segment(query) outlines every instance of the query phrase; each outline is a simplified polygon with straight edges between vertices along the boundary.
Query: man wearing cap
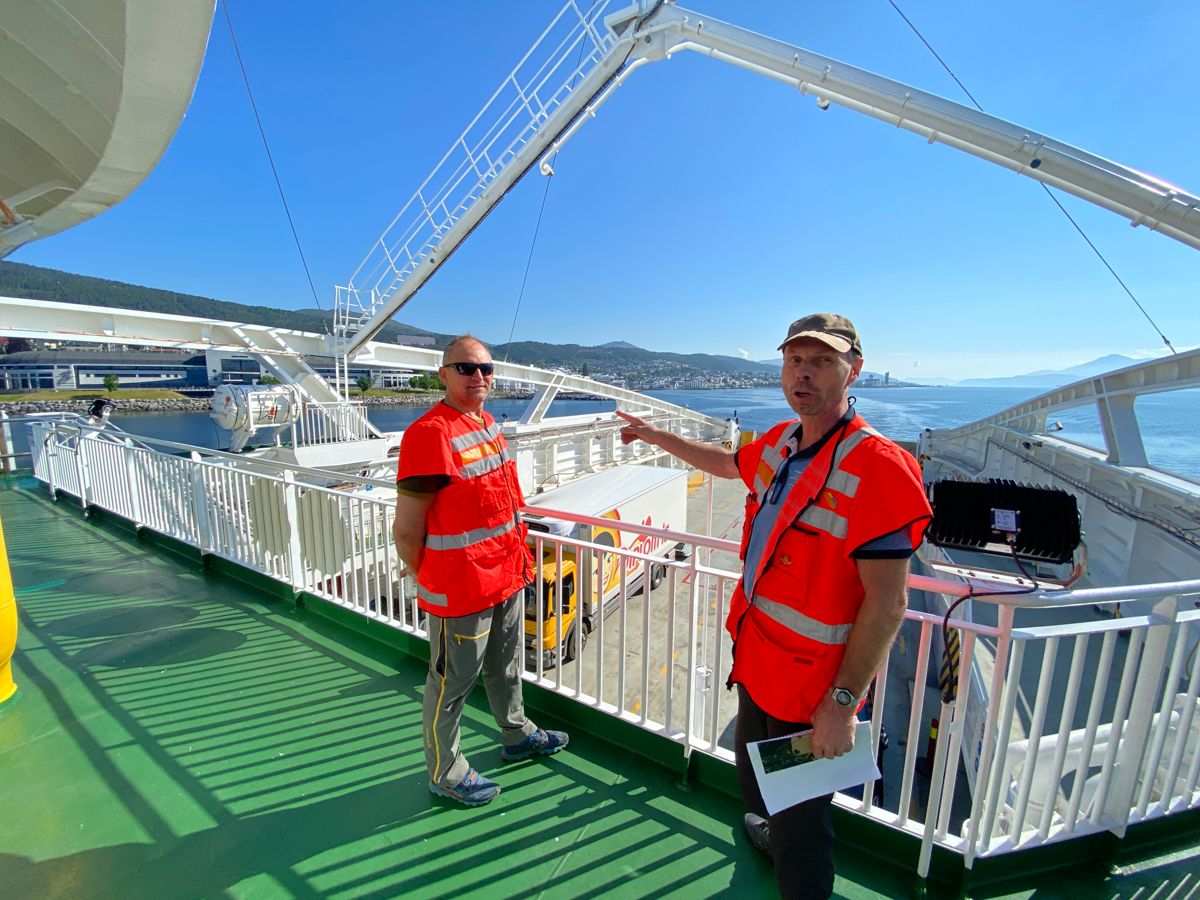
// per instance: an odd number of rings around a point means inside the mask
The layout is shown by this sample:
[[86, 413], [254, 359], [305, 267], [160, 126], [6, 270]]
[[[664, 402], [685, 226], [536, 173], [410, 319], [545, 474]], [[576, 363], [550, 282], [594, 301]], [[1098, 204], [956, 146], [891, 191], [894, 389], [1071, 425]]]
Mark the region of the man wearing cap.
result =
[[902, 623], [907, 601], [908, 562], [931, 516], [913, 456], [873, 430], [854, 412], [849, 390], [863, 367], [862, 346], [854, 325], [844, 316], [820, 312], [793, 322], [782, 345], [781, 381], [786, 400], [798, 418], [782, 422], [738, 450], [691, 441], [623, 413], [622, 441], [644, 440], [713, 475], [743, 480], [749, 490], [741, 546], [743, 573], [733, 595], [726, 625], [734, 641], [733, 664], [727, 684], [738, 689], [735, 753], [742, 794], [749, 810], [744, 825], [753, 844], [773, 857], [778, 887], [783, 897], [828, 897], [834, 884], [831, 793], [768, 816], [746, 750], [746, 743], [811, 729], [812, 753], [821, 758], [839, 757], [853, 748], [856, 714]]

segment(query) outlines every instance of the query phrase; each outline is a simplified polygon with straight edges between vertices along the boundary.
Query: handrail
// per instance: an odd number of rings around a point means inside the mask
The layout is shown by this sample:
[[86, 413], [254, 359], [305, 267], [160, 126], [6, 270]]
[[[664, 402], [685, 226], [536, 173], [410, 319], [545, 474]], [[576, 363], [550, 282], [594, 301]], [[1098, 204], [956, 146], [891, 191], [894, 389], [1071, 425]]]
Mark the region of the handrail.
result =
[[[156, 438], [131, 435], [120, 431], [121, 438], [133, 438], [143, 444], [165, 448], [185, 454], [199, 453], [206, 461], [223, 461], [237, 464], [238, 468], [255, 469], [274, 468], [326, 481], [333, 474], [330, 470], [306, 467], [279, 460], [263, 461], [244, 455]], [[377, 487], [394, 488], [394, 482], [340, 473], [335, 476], [341, 481]], [[85, 425], [75, 426], [68, 424], [67, 427], [75, 427], [81, 432], [85, 430], [92, 436], [109, 436], [117, 434], [103, 427]], [[57, 426], [58, 422], [52, 419], [42, 419], [53, 426]], [[272, 477], [263, 472], [266, 477]]]
[[[977, 599], [1000, 606], [1031, 608], [1064, 608], [1176, 596], [1181, 597], [1200, 596], [1200, 578], [1177, 581], [1136, 585], [1027, 592], [1016, 590], [988, 594]], [[545, 506], [527, 506], [520, 511], [541, 518], [555, 519], [638, 534], [670, 541], [691, 543], [697, 546], [736, 554], [740, 548], [740, 543], [715, 537], [564, 511]], [[958, 596], [967, 596], [972, 593], [970, 585], [964, 581], [944, 579], [912, 573], [908, 577], [909, 588]], [[972, 580], [984, 582], [986, 578], [980, 577]]]
[[1052, 389], [1001, 411], [972, 422], [949, 428], [932, 430], [933, 435], [945, 437], [961, 436], [990, 426], [1002, 426], [1026, 422], [1033, 417], [1044, 417], [1056, 411], [1073, 408], [1112, 397], [1166, 392], [1200, 387], [1200, 347], [1192, 350], [1137, 363], [1115, 371], [1083, 378], [1069, 384]]
[[643, 525], [638, 523], [591, 516], [559, 510], [545, 506], [527, 506], [522, 508], [521, 513], [534, 515], [540, 518], [557, 519], [587, 525], [661, 538], [666, 541], [685, 542], [721, 551], [736, 553], [740, 550], [738, 543], [714, 537]]
[[1060, 608], [1122, 602], [1132, 600], [1157, 599], [1167, 596], [1187, 597], [1200, 595], [1200, 578], [1171, 582], [1165, 582], [1113, 587], [1095, 587], [1060, 591], [1041, 591], [1030, 593], [1015, 593], [1010, 598], [1002, 595], [981, 598], [1002, 605], [1023, 608]]

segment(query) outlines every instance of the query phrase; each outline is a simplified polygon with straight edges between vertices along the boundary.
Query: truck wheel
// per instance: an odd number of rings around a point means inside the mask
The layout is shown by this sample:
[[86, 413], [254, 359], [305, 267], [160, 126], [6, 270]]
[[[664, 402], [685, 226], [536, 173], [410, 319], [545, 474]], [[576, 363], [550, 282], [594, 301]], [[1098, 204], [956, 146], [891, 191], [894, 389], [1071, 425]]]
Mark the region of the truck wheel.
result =
[[665, 576], [665, 567], [661, 565], [655, 564], [651, 566], [650, 579], [650, 586], [651, 590], [657, 589], [661, 584]]
[[[573, 661], [576, 657], [575, 646], [575, 637], [576, 625], [572, 625], [571, 629], [564, 638], [564, 644], [562, 656], [562, 660], [564, 663]], [[589, 630], [585, 625], [580, 632], [581, 636], [579, 650], [581, 654], [586, 645]]]

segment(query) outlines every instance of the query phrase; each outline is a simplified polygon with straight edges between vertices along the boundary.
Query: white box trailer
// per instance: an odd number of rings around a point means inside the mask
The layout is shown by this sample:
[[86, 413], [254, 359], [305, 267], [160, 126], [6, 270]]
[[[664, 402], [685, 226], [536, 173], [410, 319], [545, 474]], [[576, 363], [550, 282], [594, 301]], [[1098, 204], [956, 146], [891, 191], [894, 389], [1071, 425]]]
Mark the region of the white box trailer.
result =
[[[524, 518], [530, 530], [530, 545], [535, 545], [537, 531], [649, 555], [674, 558], [682, 545], [666, 538], [636, 533], [620, 527], [621, 523], [679, 531], [686, 531], [688, 471], [680, 469], [638, 465], [626, 465], [597, 473], [527, 499]], [[579, 553], [580, 565], [573, 547], [563, 548], [561, 571], [552, 545], [546, 547], [541, 558], [540, 627], [538, 603], [533, 598], [526, 604], [526, 664], [533, 665], [540, 653], [546, 666], [572, 659], [601, 613], [607, 614], [617, 607], [621, 594], [621, 569], [624, 565], [627, 592], [637, 590], [647, 566], [640, 558], [589, 550]], [[582, 523], [553, 516], [554, 511], [608, 521], [613, 524]], [[649, 564], [651, 590], [658, 585], [666, 571], [664, 565]], [[581, 616], [577, 606], [577, 595], [585, 598]], [[564, 642], [561, 654], [557, 646], [560, 633]]]

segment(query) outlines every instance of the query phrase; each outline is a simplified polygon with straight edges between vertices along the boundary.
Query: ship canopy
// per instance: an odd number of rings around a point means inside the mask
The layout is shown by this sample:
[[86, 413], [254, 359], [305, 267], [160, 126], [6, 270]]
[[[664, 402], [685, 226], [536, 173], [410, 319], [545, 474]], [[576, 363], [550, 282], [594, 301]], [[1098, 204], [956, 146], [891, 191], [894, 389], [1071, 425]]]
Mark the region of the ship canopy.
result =
[[92, 218], [126, 198], [156, 165], [179, 126], [196, 84], [214, 14], [214, 0], [175, 0], [167, 5], [156, 0], [0, 0], [0, 258], [32, 240], [52, 235]]

